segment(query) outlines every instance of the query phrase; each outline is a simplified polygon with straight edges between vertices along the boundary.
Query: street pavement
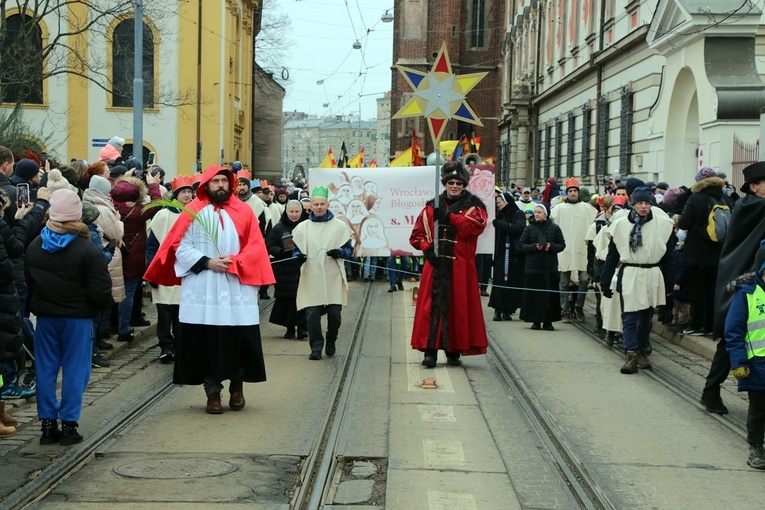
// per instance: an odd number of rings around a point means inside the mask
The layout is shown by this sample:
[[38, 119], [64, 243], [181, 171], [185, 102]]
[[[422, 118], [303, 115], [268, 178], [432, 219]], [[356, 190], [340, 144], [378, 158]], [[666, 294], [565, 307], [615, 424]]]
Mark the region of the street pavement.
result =
[[[217, 416], [205, 415], [202, 387], [176, 387], [137, 424], [102, 449], [94, 460], [54, 489], [36, 508], [157, 508], [225, 508], [288, 509], [305, 459], [314, 444], [315, 435], [328, 408], [325, 400], [354, 329], [366, 284], [374, 286], [369, 318], [365, 321], [358, 373], [350, 395], [351, 409], [337, 445], [338, 471], [328, 492], [328, 509], [566, 509], [578, 507], [520, 406], [497, 377], [485, 356], [463, 357], [463, 368], [446, 367], [442, 356], [436, 369], [420, 367], [421, 354], [408, 347], [414, 312], [410, 282], [404, 292], [387, 293], [387, 284], [351, 283], [349, 306], [344, 309], [338, 357], [309, 362], [307, 341], [282, 339], [284, 329], [267, 323], [267, 313], [261, 318], [268, 382], [245, 385], [246, 409]], [[572, 325], [557, 323], [555, 332], [532, 331], [521, 321], [491, 323], [492, 309], [484, 309], [491, 345], [506, 352], [521, 376], [615, 508], [713, 508], [757, 504], [762, 473], [746, 467], [746, 445], [742, 438], [697, 406], [642, 373], [629, 376], [618, 373], [624, 357]], [[149, 387], [169, 378], [173, 367], [159, 364], [149, 329], [144, 340], [116, 355], [112, 368], [95, 370], [80, 426], [83, 434], [93, 433], [109, 415]], [[23, 420], [18, 439], [0, 440], [3, 493], [67, 448], [37, 445], [39, 423], [33, 422], [34, 406], [29, 404], [14, 410]], [[699, 353], [715, 344], [706, 338], [695, 339], [694, 353], [656, 337], [653, 363], [700, 390], [708, 363]], [[745, 416], [747, 403], [727, 384], [725, 398], [734, 415]], [[437, 389], [422, 389], [423, 378], [435, 377]]]

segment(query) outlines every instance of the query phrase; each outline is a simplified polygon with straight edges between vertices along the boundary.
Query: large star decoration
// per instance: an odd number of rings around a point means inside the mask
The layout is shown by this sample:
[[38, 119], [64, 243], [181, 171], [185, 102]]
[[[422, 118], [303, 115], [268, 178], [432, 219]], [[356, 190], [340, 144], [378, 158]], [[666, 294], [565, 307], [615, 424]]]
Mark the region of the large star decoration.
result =
[[398, 69], [414, 91], [412, 98], [392, 117], [395, 119], [419, 116], [424, 116], [428, 123], [434, 146], [438, 144], [448, 121], [455, 119], [481, 126], [483, 125], [466, 100], [467, 95], [489, 72], [484, 72], [461, 75], [452, 74], [452, 68], [445, 42], [441, 47], [431, 70], [427, 73], [397, 65]]

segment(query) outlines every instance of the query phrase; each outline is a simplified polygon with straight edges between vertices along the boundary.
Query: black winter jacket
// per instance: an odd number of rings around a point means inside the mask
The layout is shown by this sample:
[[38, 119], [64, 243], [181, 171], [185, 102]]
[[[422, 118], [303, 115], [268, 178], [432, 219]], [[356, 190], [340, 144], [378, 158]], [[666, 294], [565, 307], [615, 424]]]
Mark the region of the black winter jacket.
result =
[[38, 316], [46, 316], [76, 318], [94, 317], [100, 310], [108, 310], [113, 304], [111, 289], [111, 280], [105, 258], [89, 237], [79, 235], [65, 247], [58, 251], [51, 253], [42, 248], [42, 236], [35, 239], [27, 249], [25, 267], [31, 300], [31, 312]]
[[733, 205], [729, 198], [723, 193], [724, 180], [718, 177], [711, 177], [698, 181], [691, 189], [693, 193], [688, 199], [683, 209], [677, 228], [688, 231], [685, 243], [685, 267], [701, 268], [706, 267], [717, 267], [722, 250], [723, 244], [710, 241], [705, 234], [708, 222], [708, 217], [714, 203], [722, 201], [733, 210]]
[[0, 357], [8, 351], [15, 353], [20, 349], [23, 342], [22, 331], [22, 320], [20, 312], [19, 300], [16, 288], [13, 264], [9, 258], [4, 244], [0, 242]]
[[276, 280], [274, 297], [277, 299], [296, 299], [297, 292], [300, 276], [300, 268], [302, 261], [292, 258], [293, 254], [296, 250], [285, 250], [283, 247], [282, 236], [286, 233], [291, 233], [295, 226], [305, 219], [301, 216], [301, 221], [293, 222], [287, 218], [286, 209], [280, 221], [271, 229], [266, 236], [266, 243], [269, 254], [274, 257], [275, 264], [272, 266]]
[[[521, 252], [526, 254], [525, 268], [523, 272], [528, 273], [542, 274], [549, 272], [557, 272], [558, 264], [558, 259], [557, 254], [561, 252], [565, 249], [565, 239], [559, 226], [550, 220], [541, 222], [531, 221], [524, 230], [519, 242]], [[541, 240], [550, 243], [549, 251], [541, 250], [537, 250], [536, 245], [540, 241], [540, 236], [545, 238]]]

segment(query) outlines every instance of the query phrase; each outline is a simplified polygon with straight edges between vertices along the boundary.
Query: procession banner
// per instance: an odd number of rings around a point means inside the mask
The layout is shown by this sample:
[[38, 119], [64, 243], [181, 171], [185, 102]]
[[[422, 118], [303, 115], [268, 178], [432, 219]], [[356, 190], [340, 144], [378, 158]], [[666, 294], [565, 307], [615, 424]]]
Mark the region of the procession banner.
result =
[[[309, 172], [311, 190], [314, 186], [326, 186], [329, 190], [329, 208], [337, 218], [348, 223], [354, 231], [354, 257], [421, 254], [409, 245], [409, 237], [417, 219], [427, 201], [433, 199], [434, 165], [421, 167], [340, 169], [312, 168]], [[495, 214], [494, 183], [494, 167], [490, 165], [477, 165], [469, 168], [472, 172], [469, 190], [485, 202], [489, 218], [487, 228], [479, 238], [477, 253], [492, 254], [494, 249], [494, 231], [492, 224]]]

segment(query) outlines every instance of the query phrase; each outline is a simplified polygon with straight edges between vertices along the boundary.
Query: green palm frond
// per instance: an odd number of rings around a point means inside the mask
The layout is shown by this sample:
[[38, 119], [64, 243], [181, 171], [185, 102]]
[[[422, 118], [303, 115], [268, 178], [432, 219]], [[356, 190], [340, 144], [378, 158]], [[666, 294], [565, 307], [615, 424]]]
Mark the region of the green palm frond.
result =
[[169, 200], [167, 199], [157, 199], [144, 206], [142, 212], [155, 207], [170, 208], [175, 208], [191, 216], [193, 221], [198, 223], [202, 229], [209, 237], [217, 249], [219, 234], [218, 223], [208, 218], [203, 217], [176, 199]]

